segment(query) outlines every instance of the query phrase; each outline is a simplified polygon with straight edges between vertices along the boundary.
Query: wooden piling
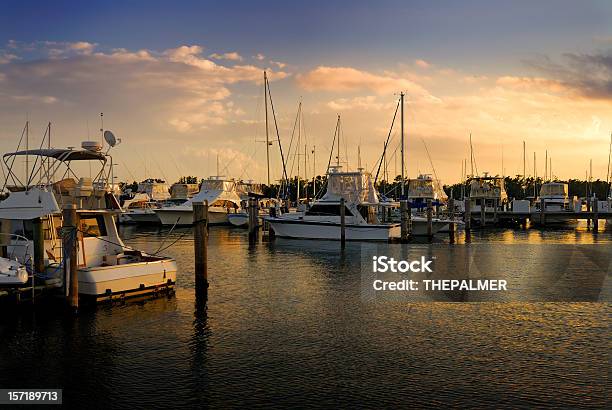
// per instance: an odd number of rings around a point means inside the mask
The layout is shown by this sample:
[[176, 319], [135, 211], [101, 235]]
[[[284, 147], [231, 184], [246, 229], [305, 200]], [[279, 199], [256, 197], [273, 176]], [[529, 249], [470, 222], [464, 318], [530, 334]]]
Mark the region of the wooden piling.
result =
[[432, 202], [431, 199], [427, 199], [427, 236], [430, 240], [431, 239], [433, 235], [433, 228], [432, 226], [433, 220], [432, 216], [433, 212]]
[[596, 233], [598, 232], [598, 219], [599, 221], [598, 213], [599, 207], [598, 200], [597, 196], [594, 196], [593, 199], [593, 208], [592, 206], [593, 212], [593, 232]]
[[44, 270], [44, 236], [42, 218], [35, 218], [32, 220], [33, 234], [33, 250], [34, 268], [34, 272], [42, 273]]
[[400, 218], [401, 242], [404, 243], [408, 241], [408, 217], [407, 212], [408, 204], [407, 200], [400, 200]]
[[449, 242], [454, 244], [455, 240], [455, 225], [454, 221], [455, 217], [455, 209], [454, 200], [455, 199], [451, 198], [448, 201], [447, 207], [448, 207], [450, 223], [449, 224]]
[[481, 206], [480, 213], [481, 213], [480, 218], [480, 224], [482, 227], [486, 226], [486, 199], [484, 198], [482, 198], [480, 208]]
[[464, 200], [464, 218], [465, 228], [466, 232], [469, 232], [471, 228], [471, 202], [469, 198]]
[[493, 216], [493, 221], [494, 225], [497, 224], [498, 220], [498, 209], [499, 203], [497, 198], [495, 198], [493, 202], [494, 207]]
[[255, 198], [248, 198], [248, 222], [249, 242], [256, 242], [258, 234], [258, 215], [257, 202]]
[[11, 219], [2, 219], [0, 222], [0, 257], [8, 258], [8, 246], [10, 245], [11, 239], [10, 235], [11, 233]]
[[195, 266], [195, 273], [196, 291], [199, 292], [201, 290], [206, 291], [208, 287], [207, 272], [207, 256], [208, 234], [208, 201], [202, 202], [193, 202], [193, 222]]
[[62, 241], [64, 262], [64, 280], [68, 306], [74, 311], [77, 311], [79, 306], [79, 289], [77, 263], [78, 258], [77, 247], [77, 235], [79, 222], [75, 204], [67, 204], [63, 210], [63, 227], [64, 231]]
[[346, 224], [345, 218], [346, 220], [346, 215], [345, 208], [346, 210], [345, 199], [341, 197], [340, 202], [340, 232], [341, 248], [344, 249], [345, 247], [346, 238], [345, 233]]
[[591, 198], [587, 197], [586, 202], [586, 206], [588, 215], [586, 219], [587, 219], [587, 229], [590, 229], [591, 225], [591, 220], [590, 216], [591, 208]]
[[540, 201], [540, 225], [545, 226], [546, 222], [545, 209], [546, 207], [544, 198], [541, 198]]

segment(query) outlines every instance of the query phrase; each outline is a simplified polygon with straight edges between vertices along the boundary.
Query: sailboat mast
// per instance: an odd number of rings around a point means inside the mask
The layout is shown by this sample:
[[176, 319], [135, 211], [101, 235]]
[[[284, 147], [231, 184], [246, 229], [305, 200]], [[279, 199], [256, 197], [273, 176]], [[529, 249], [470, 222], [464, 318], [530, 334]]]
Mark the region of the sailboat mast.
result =
[[265, 123], [266, 145], [266, 150], [267, 172], [267, 184], [270, 188], [270, 157], [269, 148], [270, 144], [269, 139], [269, 134], [268, 111], [268, 104], [267, 81], [267, 74], [264, 70], [264, 93], [265, 115]]
[[340, 115], [338, 115], [337, 124], [337, 166], [340, 166], [340, 130], [341, 124]]
[[473, 149], [472, 140], [472, 136], [471, 131], [469, 135], [470, 149], [470, 153], [471, 171], [471, 175], [474, 176], [474, 162]]
[[547, 181], [548, 179], [548, 154], [546, 149], [545, 154], [545, 170], [544, 181]]
[[313, 199], [315, 198], [316, 194], [316, 149], [316, 145], [313, 145], [312, 153], [313, 155]]
[[300, 100], [298, 108], [298, 138], [296, 146], [297, 168], [297, 186], [296, 199], [296, 203], [299, 202], [300, 194], [300, 167], [299, 152], [299, 148], [301, 141], [301, 107], [302, 103]]
[[404, 176], [405, 168], [405, 164], [404, 141], [404, 94], [402, 91], [400, 94], [401, 118], [401, 198], [404, 199], [405, 195], [405, 174]]
[[536, 158], [536, 152], [534, 151], [533, 161], [534, 171], [534, 200], [537, 196], [537, 177]]
[[26, 189], [27, 191], [29, 188], [29, 157], [28, 153], [29, 149], [29, 121], [30, 120], [26, 121], [26, 150], [25, 169]]

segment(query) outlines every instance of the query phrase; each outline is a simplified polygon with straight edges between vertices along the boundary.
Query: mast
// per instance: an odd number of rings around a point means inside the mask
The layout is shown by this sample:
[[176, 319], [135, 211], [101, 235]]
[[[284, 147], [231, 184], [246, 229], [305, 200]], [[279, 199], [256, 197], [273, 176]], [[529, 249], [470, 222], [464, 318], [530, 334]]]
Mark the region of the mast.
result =
[[471, 170], [471, 175], [473, 178], [474, 174], [474, 162], [473, 149], [472, 140], [472, 136], [471, 131], [469, 135], [470, 148], [470, 152]]
[[216, 172], [218, 178], [220, 176], [219, 165], [219, 155], [217, 152], [216, 159]]
[[26, 148], [25, 169], [26, 173], [25, 177], [26, 181], [26, 191], [29, 190], [29, 157], [28, 153], [29, 149], [29, 120], [27, 120], [26, 123]]
[[609, 189], [608, 196], [609, 197], [611, 196], [610, 187], [610, 169], [612, 153], [612, 133], [611, 131], [610, 137], [609, 156], [608, 160], [607, 175], [606, 183], [607, 183]]
[[340, 131], [341, 123], [340, 116], [338, 113], [337, 124], [337, 166], [340, 166]]
[[537, 196], [537, 177], [536, 158], [536, 152], [534, 151], [533, 159], [534, 171], [534, 200]]
[[312, 153], [313, 155], [313, 201], [316, 195], [316, 155], [315, 153], [316, 149], [316, 145], [313, 145]]
[[307, 176], [307, 144], [304, 144], [304, 165], [305, 183], [304, 189], [305, 191], [305, 196], [308, 197], [307, 182], [308, 181]]
[[548, 153], [546, 149], [545, 154], [545, 170], [544, 181], [547, 181], [548, 179]]
[[297, 168], [297, 186], [296, 199], [296, 203], [299, 202], [300, 194], [300, 167], [299, 152], [299, 148], [301, 141], [301, 109], [302, 103], [300, 100], [298, 107], [298, 119], [297, 117], [298, 125], [298, 138], [296, 146]]
[[403, 90], [400, 94], [401, 116], [401, 198], [404, 199], [405, 195], [405, 178], [404, 171], [405, 173], [404, 139], [404, 95]]
[[269, 139], [269, 135], [268, 112], [268, 105], [267, 82], [267, 74], [264, 70], [264, 96], [265, 112], [265, 116], [266, 150], [267, 172], [267, 184], [270, 188], [270, 161], [269, 148], [270, 144]]

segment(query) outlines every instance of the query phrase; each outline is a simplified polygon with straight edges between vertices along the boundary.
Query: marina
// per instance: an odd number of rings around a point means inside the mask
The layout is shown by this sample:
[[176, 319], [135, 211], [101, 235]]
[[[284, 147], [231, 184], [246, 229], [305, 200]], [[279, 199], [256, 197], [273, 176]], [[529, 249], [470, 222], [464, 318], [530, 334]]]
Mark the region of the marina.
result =
[[80, 409], [597, 409], [610, 408], [610, 313], [612, 289], [612, 3], [599, 1], [471, 2], [378, 1], [287, 2], [141, 1], [46, 2], [24, 0], [6, 2], [0, 19], [0, 407], [49, 404]]

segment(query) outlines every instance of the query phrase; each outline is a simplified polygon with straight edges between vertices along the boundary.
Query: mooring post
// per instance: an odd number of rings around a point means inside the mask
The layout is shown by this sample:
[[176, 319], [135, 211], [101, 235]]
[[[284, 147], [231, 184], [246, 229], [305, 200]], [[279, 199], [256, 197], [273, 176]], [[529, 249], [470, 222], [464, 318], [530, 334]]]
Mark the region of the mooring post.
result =
[[0, 257], [8, 258], [8, 246], [10, 245], [11, 223], [11, 219], [2, 219], [0, 222]]
[[596, 233], [598, 232], [598, 213], [599, 207], [598, 200], [597, 195], [593, 196], [593, 208], [592, 206], [593, 212], [593, 232]]
[[498, 220], [498, 209], [499, 203], [497, 198], [495, 198], [493, 202], [494, 203], [494, 207], [493, 220], [494, 225], [497, 224]]
[[480, 211], [481, 215], [480, 216], [480, 224], [482, 227], [486, 226], [486, 199], [484, 198], [481, 199]]
[[591, 214], [590, 216], [591, 208], [591, 200], [588, 196], [586, 199], [586, 204], [587, 218], [586, 216], [587, 222], [587, 228], [590, 229], [591, 225]]
[[249, 242], [256, 242], [258, 232], [257, 231], [257, 203], [255, 198], [248, 198], [248, 222]]
[[[267, 225], [268, 229], [268, 240], [274, 240], [275, 238], [275, 233], [273, 228], [269, 221]], [[269, 207], [269, 214], [271, 218], [276, 218], [277, 214], [276, 212], [277, 210], [275, 206], [275, 205]]]
[[72, 204], [67, 204], [63, 210], [63, 225], [64, 231], [62, 237], [64, 272], [64, 281], [68, 305], [73, 311], [77, 311], [79, 306], [79, 297], [78, 299], [79, 289], [77, 263], [78, 258], [77, 249], [77, 239], [78, 215], [76, 211], [76, 205]]
[[193, 202], [193, 222], [195, 266], [195, 274], [196, 292], [199, 293], [202, 291], [207, 292], [208, 285], [207, 274], [207, 256], [208, 234], [208, 201], [202, 202]]
[[433, 235], [432, 223], [433, 217], [432, 219], [433, 214], [432, 201], [431, 199], [427, 199], [427, 236], [430, 240], [431, 239]]
[[466, 232], [470, 231], [471, 227], [471, 203], [470, 199], [465, 199], [464, 202], [464, 218], [465, 228]]
[[400, 200], [400, 222], [401, 238], [401, 242], [404, 243], [408, 241], [408, 222], [407, 218], [408, 218], [407, 212], [408, 204], [407, 200]]
[[346, 239], [345, 234], [345, 210], [346, 208], [345, 203], [345, 199], [341, 197], [340, 202], [340, 230], [341, 248], [344, 249], [345, 247], [345, 243]]
[[545, 208], [546, 207], [544, 198], [541, 198], [540, 201], [540, 225], [545, 226], [546, 223]]
[[447, 208], [448, 206], [449, 213], [449, 217], [450, 221], [449, 226], [449, 239], [450, 243], [454, 243], [455, 241], [455, 224], [454, 222], [455, 214], [454, 199], [451, 197], [448, 201]]
[[[33, 246], [34, 272], [42, 273], [44, 270], [44, 241], [43, 224], [41, 218], [35, 218], [32, 220], [33, 234]], [[31, 284], [34, 286], [34, 283]]]

